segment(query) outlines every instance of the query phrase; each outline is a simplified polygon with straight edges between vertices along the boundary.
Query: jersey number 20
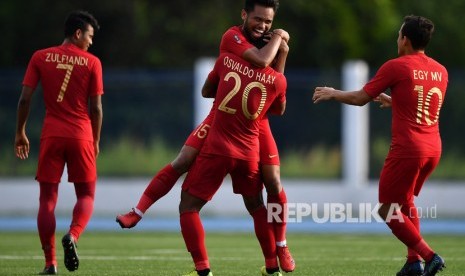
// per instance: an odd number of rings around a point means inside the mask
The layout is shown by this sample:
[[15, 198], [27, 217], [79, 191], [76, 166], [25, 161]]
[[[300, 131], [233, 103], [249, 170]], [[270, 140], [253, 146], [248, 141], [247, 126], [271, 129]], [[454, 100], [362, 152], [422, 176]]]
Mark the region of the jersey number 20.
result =
[[[263, 109], [267, 98], [266, 87], [262, 83], [254, 81], [247, 84], [243, 90], [242, 99], [242, 110], [244, 115], [247, 119], [254, 120], [259, 116]], [[231, 114], [235, 114], [237, 110], [234, 108], [228, 107], [227, 105], [232, 98], [240, 91], [241, 87], [241, 80], [239, 75], [235, 72], [230, 72], [225, 76], [224, 80], [227, 81], [231, 78], [233, 78], [235, 82], [233, 89], [228, 93], [219, 105], [218, 109], [224, 112]], [[257, 110], [252, 114], [248, 109], [248, 105], [247, 105], [250, 92], [254, 88], [258, 88], [261, 92], [261, 96], [260, 103]]]

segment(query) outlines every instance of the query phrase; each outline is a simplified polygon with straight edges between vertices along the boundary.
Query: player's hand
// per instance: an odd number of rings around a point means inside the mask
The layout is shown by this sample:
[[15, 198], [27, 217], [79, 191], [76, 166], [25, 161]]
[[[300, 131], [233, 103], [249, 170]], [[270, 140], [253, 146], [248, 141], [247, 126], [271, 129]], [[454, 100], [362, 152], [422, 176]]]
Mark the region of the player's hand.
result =
[[17, 134], [15, 138], [15, 153], [17, 157], [23, 160], [28, 158], [29, 150], [30, 152], [30, 145], [27, 136], [24, 134]]
[[384, 93], [381, 93], [379, 96], [373, 99], [374, 102], [380, 103], [380, 108], [390, 108], [392, 105], [392, 98], [388, 95]]
[[95, 142], [94, 140], [94, 148], [95, 158], [97, 158], [99, 154], [99, 142]]
[[283, 52], [284, 52], [288, 53], [289, 51], [289, 47], [287, 42], [283, 40], [281, 40], [281, 43], [279, 47], [278, 51]]
[[264, 42], [268, 43], [270, 41], [273, 34], [273, 32], [271, 31], [269, 31], [265, 33], [264, 34], [262, 38]]
[[282, 40], [283, 40], [287, 43], [289, 43], [290, 37], [288, 32], [282, 29], [277, 29], [273, 30], [273, 33], [278, 35], [281, 36]]
[[321, 102], [319, 101], [324, 101], [332, 99], [336, 91], [334, 88], [324, 86], [326, 87], [316, 87], [312, 98], [314, 104]]

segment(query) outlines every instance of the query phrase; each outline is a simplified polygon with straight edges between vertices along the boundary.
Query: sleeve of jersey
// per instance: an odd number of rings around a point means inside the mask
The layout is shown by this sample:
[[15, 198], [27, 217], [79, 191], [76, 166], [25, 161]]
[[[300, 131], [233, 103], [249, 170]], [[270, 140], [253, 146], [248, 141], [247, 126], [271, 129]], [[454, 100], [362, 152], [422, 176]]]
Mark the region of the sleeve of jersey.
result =
[[278, 81], [276, 85], [276, 89], [277, 95], [276, 101], [282, 103], [286, 101], [286, 100], [287, 81], [283, 74], [280, 74], [279, 77]]
[[363, 90], [370, 96], [374, 98], [378, 96], [383, 92], [387, 90], [393, 83], [392, 82], [395, 70], [400, 70], [394, 67], [392, 61], [387, 61], [389, 62], [384, 63], [376, 73], [374, 77], [363, 87]]
[[90, 92], [90, 96], [95, 96], [104, 94], [102, 67], [100, 60], [97, 58], [95, 58], [95, 62], [93, 67], [91, 71], [90, 86], [89, 85]]
[[210, 83], [214, 83], [218, 84], [219, 82], [219, 75], [217, 74], [216, 65], [208, 75], [207, 78]]
[[22, 84], [25, 86], [32, 87], [30, 88], [34, 89], [37, 87], [40, 77], [40, 73], [37, 66], [37, 63], [39, 59], [39, 55], [36, 51], [36, 53], [34, 53], [29, 62]]
[[223, 53], [228, 52], [226, 53], [231, 53], [239, 57], [242, 57], [243, 53], [254, 46], [246, 40], [242, 33], [232, 30], [228, 30], [223, 36], [220, 45], [220, 52]]
[[277, 95], [275, 99], [272, 103], [268, 111], [269, 113], [274, 114], [279, 114], [281, 111], [282, 105], [286, 100], [286, 93], [287, 85], [285, 77], [283, 75], [279, 75], [282, 77], [277, 78], [275, 87]]

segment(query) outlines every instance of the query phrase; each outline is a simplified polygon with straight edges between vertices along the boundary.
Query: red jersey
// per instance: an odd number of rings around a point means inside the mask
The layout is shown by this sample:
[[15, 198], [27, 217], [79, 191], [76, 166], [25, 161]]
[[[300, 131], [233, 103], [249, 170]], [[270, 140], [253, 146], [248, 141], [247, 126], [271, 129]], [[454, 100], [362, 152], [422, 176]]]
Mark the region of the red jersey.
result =
[[238, 57], [242, 57], [243, 53], [247, 50], [255, 46], [248, 41], [242, 32], [241, 26], [233, 26], [226, 31], [223, 35], [220, 44], [220, 53], [232, 53]]
[[283, 74], [277, 72], [270, 67], [258, 68], [232, 54], [221, 54], [217, 60], [213, 70], [208, 77], [211, 82], [219, 82], [216, 97], [216, 103], [217, 109], [208, 135], [202, 150], [206, 153], [226, 156], [249, 161], [259, 161], [259, 129], [260, 121], [266, 113], [269, 108], [275, 101], [284, 102], [287, 83]]
[[389, 156], [406, 158], [411, 157], [436, 157], [441, 155], [441, 141], [438, 124], [440, 110], [444, 100], [448, 83], [448, 73], [444, 66], [422, 53], [418, 53], [399, 57], [388, 61], [382, 65], [374, 77], [363, 88], [371, 97], [375, 97], [390, 87], [392, 100], [392, 124], [391, 128], [392, 138]]
[[28, 65], [26, 73], [23, 81], [23, 85], [35, 89], [40, 79], [43, 90], [43, 94], [46, 111], [41, 138], [54, 137], [60, 137], [80, 139], [93, 141], [92, 129], [88, 109], [88, 105], [89, 97], [103, 94], [103, 87], [102, 68], [100, 60], [96, 57], [72, 44], [65, 44], [58, 46], [36, 51], [33, 55]]

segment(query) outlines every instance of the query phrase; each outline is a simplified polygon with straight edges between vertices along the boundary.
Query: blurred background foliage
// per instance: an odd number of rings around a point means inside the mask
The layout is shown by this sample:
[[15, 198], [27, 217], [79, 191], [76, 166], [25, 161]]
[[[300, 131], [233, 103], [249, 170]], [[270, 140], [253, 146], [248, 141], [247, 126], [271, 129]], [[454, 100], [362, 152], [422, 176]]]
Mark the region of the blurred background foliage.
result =
[[[147, 0], [54, 1], [48, 0], [24, 1], [2, 0], [0, 4], [0, 24], [2, 48], [0, 55], [0, 176], [13, 176], [34, 174], [43, 110], [43, 105], [36, 94], [28, 128], [32, 146], [31, 160], [21, 162], [13, 157], [15, 112], [23, 75], [30, 57], [35, 50], [59, 44], [63, 41], [63, 22], [68, 12], [75, 9], [84, 9], [94, 14], [101, 25], [90, 51], [101, 59], [104, 67], [105, 94], [104, 99], [104, 126], [102, 135], [102, 153], [99, 159], [100, 174], [125, 176], [150, 175], [174, 158], [193, 126], [193, 65], [198, 58], [217, 55], [221, 35], [231, 26], [241, 23], [242, 0], [173, 0], [169, 1]], [[271, 119], [273, 131], [281, 153], [283, 177], [340, 177], [341, 164], [340, 141], [340, 104], [332, 103], [313, 105], [310, 101], [314, 86], [321, 85], [340, 87], [340, 67], [348, 59], [363, 59], [369, 64], [372, 74], [386, 60], [397, 56], [396, 38], [403, 16], [413, 14], [426, 16], [435, 22], [436, 30], [427, 53], [445, 65], [449, 71], [449, 90], [442, 113], [441, 126], [444, 148], [443, 161], [433, 177], [451, 179], [465, 179], [465, 149], [463, 135], [465, 111], [462, 107], [465, 97], [461, 89], [464, 85], [465, 45], [464, 18], [465, 1], [457, 0], [442, 1], [436, 0], [410, 1], [380, 0], [282, 0], [273, 27], [286, 29], [291, 35], [289, 55], [286, 70], [288, 82], [288, 107], [284, 117]], [[377, 178], [389, 145], [390, 125], [390, 113], [370, 104], [370, 177]]]

